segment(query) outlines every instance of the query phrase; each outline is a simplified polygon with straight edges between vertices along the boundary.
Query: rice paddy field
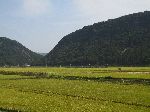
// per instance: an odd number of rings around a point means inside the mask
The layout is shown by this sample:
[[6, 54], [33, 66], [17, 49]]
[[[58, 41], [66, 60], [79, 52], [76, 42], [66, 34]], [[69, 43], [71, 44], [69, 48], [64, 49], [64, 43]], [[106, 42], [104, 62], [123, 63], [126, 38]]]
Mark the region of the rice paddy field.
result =
[[98, 68], [54, 68], [31, 67], [27, 68], [0, 68], [0, 112], [150, 112], [150, 67], [124, 67], [118, 68], [120, 67]]

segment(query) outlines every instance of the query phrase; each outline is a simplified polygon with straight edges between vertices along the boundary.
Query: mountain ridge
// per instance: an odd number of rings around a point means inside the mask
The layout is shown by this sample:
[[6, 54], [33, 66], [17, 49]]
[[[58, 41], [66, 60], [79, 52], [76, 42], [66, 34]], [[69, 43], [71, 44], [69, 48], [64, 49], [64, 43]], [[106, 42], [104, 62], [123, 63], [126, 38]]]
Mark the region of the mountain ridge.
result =
[[17, 41], [16, 40], [12, 40], [6, 37], [0, 37], [0, 66], [6, 66], [4, 65], [13, 66], [18, 66], [18, 65], [22, 66], [27, 64], [34, 65], [42, 58], [42, 56], [37, 54], [38, 53], [33, 52], [27, 48]]
[[145, 65], [150, 64], [150, 21], [149, 23], [150, 17], [150, 11], [146, 11], [144, 12], [136, 13], [128, 15], [123, 16], [115, 19], [110, 19], [107, 21], [100, 22], [95, 24], [83, 27], [83, 28], [69, 34], [63, 37], [53, 49], [46, 55], [45, 59], [45, 63], [46, 63], [51, 66], [60, 65], [70, 65], [70, 64], [78, 66], [91, 64], [92, 65], [106, 65], [106, 64], [114, 66], [117, 65], [133, 66], [140, 65]]

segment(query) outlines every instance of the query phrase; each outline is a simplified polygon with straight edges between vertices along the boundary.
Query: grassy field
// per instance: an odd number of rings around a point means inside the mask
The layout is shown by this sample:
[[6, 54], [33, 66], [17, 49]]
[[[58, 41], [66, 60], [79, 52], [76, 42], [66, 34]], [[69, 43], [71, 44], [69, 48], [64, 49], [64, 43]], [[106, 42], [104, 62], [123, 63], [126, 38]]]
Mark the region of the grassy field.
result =
[[[42, 68], [33, 67], [29, 68], [0, 68], [0, 111], [20, 111], [43, 112], [150, 112], [150, 67], [124, 67], [120, 69], [116, 67], [104, 68]], [[42, 72], [44, 76], [39, 75]]]

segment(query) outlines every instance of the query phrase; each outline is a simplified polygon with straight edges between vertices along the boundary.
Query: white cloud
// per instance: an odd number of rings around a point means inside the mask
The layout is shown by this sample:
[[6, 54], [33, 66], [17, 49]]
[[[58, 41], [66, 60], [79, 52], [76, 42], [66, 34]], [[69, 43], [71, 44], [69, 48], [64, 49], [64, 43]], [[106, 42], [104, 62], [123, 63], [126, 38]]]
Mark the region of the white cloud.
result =
[[110, 18], [119, 17], [119, 16], [131, 13], [138, 12], [146, 10], [150, 10], [150, 0], [73, 0], [74, 5], [75, 5], [80, 12], [81, 13], [84, 15], [91, 17], [93, 17], [96, 19], [102, 18], [100, 19], [104, 20], [108, 18]]
[[30, 16], [41, 15], [51, 11], [51, 1], [49, 0], [23, 0], [23, 10], [25, 14]]

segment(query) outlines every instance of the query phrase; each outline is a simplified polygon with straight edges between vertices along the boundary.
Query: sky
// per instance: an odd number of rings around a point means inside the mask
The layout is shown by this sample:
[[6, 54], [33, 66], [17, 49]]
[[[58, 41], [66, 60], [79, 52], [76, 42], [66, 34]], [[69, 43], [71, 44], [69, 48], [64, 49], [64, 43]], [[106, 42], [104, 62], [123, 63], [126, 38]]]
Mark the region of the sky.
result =
[[150, 11], [150, 0], [0, 0], [0, 37], [7, 37], [11, 39], [16, 40], [18, 41], [31, 50], [35, 52], [47, 53], [54, 48], [54, 47], [64, 36], [68, 34], [84, 27], [84, 26], [91, 25], [98, 22], [105, 21], [109, 19], [113, 19], [124, 15], [140, 12], [146, 11]]

